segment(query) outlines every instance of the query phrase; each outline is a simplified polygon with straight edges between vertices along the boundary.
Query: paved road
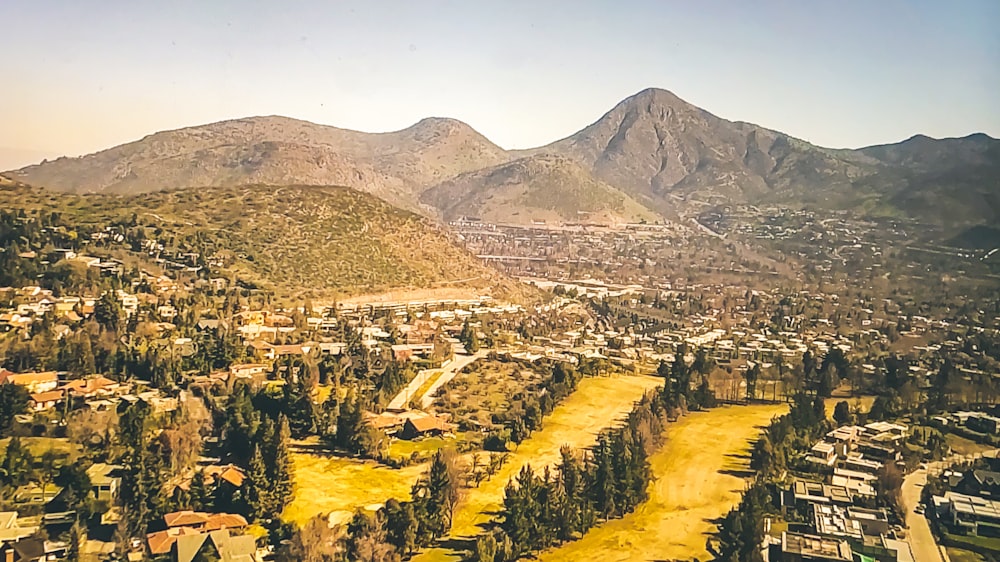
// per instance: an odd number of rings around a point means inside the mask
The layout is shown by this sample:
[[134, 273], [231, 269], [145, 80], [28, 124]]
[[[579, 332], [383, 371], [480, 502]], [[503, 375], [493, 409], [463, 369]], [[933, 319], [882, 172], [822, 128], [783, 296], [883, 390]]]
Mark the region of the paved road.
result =
[[437, 390], [450, 381], [465, 367], [476, 361], [484, 358], [488, 355], [489, 351], [484, 348], [472, 355], [456, 355], [451, 363], [442, 369], [442, 373], [431, 385], [420, 399], [420, 404], [423, 409], [427, 409], [435, 400]]
[[[943, 548], [939, 548], [931, 532], [926, 516], [917, 514], [913, 511], [920, 501], [921, 490], [926, 483], [928, 471], [936, 474], [953, 464], [962, 460], [971, 460], [984, 455], [977, 453], [970, 455], [954, 455], [941, 461], [928, 463], [926, 469], [919, 469], [905, 477], [902, 487], [902, 500], [907, 511], [906, 516], [907, 536], [916, 561], [921, 562], [925, 560], [932, 562], [942, 561], [951, 562]], [[987, 456], [996, 456], [999, 451], [994, 450], [983, 453]]]
[[927, 473], [926, 469], [920, 469], [905, 477], [902, 487], [902, 500], [906, 511], [907, 539], [910, 545], [915, 560], [921, 562], [949, 562], [946, 556], [938, 546], [925, 516], [918, 514], [913, 511], [920, 501], [920, 495], [923, 487], [926, 482]]
[[[489, 350], [482, 350], [472, 355], [455, 355], [454, 359], [442, 369], [430, 369], [420, 371], [412, 381], [394, 397], [387, 407], [388, 411], [402, 411], [408, 409], [411, 402], [415, 399], [419, 400], [422, 408], [427, 408], [433, 401], [434, 392], [453, 378], [464, 367], [477, 360], [484, 358], [488, 355]], [[429, 380], [433, 379], [437, 377], [433, 384], [420, 396], [415, 396], [416, 392]]]

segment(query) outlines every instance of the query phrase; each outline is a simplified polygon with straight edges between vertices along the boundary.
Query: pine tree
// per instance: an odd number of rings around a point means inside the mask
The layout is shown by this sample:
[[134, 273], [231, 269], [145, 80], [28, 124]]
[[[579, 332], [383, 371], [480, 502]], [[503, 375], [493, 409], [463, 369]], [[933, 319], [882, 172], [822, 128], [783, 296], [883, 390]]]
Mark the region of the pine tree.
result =
[[281, 513], [292, 497], [294, 485], [292, 477], [292, 468], [291, 457], [288, 450], [290, 435], [289, 420], [282, 414], [278, 420], [278, 425], [272, 448], [271, 462], [268, 475], [271, 483], [271, 491], [275, 516]]
[[386, 502], [385, 506], [387, 541], [392, 544], [401, 555], [406, 556], [412, 553], [416, 546], [417, 523], [412, 503], [402, 503], [395, 499], [391, 499]]
[[69, 533], [65, 562], [80, 562], [81, 558], [81, 550], [86, 538], [85, 532], [78, 519], [71, 527]]
[[245, 490], [244, 496], [247, 506], [249, 520], [258, 521], [270, 518], [274, 515], [274, 506], [271, 500], [272, 494], [270, 488], [268, 476], [259, 445], [254, 447], [248, 467], [247, 476], [244, 484]]

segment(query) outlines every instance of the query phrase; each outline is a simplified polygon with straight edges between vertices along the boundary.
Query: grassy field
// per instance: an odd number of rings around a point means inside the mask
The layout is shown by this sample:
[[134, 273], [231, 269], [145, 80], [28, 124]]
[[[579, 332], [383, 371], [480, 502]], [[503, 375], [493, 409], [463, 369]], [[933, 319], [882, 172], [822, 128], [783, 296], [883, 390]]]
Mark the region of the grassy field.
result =
[[337, 512], [337, 518], [348, 519], [356, 508], [383, 503], [391, 498], [403, 500], [409, 499], [411, 487], [424, 471], [427, 465], [415, 465], [399, 469], [391, 469], [370, 461], [332, 457], [311, 453], [293, 452], [292, 457], [294, 463], [295, 497], [285, 510], [283, 520], [301, 524], [316, 515]]
[[947, 547], [946, 550], [951, 562], [982, 562], [986, 559], [981, 555], [971, 551], [951, 547]]
[[[60, 455], [69, 456], [73, 457], [79, 452], [79, 448], [64, 438], [36, 437], [22, 437], [21, 442], [31, 453], [36, 458], [51, 449]], [[5, 454], [10, 438], [0, 439], [0, 453]]]
[[[599, 431], [625, 416], [644, 393], [660, 384], [662, 379], [644, 376], [630, 377], [623, 376], [611, 378], [584, 378], [577, 389], [545, 419], [543, 428], [535, 433], [510, 454], [509, 460], [491, 480], [483, 482], [478, 488], [466, 491], [455, 512], [451, 537], [473, 537], [481, 532], [480, 525], [491, 521], [493, 512], [501, 507], [507, 481], [527, 463], [537, 468], [556, 463], [559, 458], [559, 448], [564, 445], [580, 448], [592, 445]], [[450, 560], [461, 560], [461, 553], [442, 548], [428, 550], [413, 559], [421, 562]]]
[[876, 396], [865, 395], [866, 396], [849, 397], [851, 396], [835, 396], [825, 400], [826, 416], [832, 418], [837, 403], [843, 401], [847, 402], [852, 412], [857, 410], [863, 413], [869, 412]]
[[716, 529], [711, 521], [721, 516], [738, 502], [745, 483], [743, 477], [748, 470], [748, 452], [751, 442], [772, 417], [787, 411], [784, 405], [724, 406], [708, 412], [693, 413], [668, 426], [666, 444], [650, 459], [656, 479], [651, 486], [649, 500], [625, 518], [608, 522], [593, 530], [580, 540], [542, 554], [538, 559], [548, 562], [616, 561], [711, 558], [704, 548], [707, 536]]
[[949, 433], [945, 434], [945, 442], [951, 447], [954, 454], [967, 455], [991, 451], [995, 447], [978, 443], [974, 441], [958, 435]]

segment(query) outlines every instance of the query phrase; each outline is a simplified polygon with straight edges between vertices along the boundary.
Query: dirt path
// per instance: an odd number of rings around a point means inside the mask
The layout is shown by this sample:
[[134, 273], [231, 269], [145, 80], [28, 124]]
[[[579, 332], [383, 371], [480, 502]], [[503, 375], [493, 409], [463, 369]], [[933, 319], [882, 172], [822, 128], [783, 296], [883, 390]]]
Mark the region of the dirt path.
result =
[[548, 562], [577, 562], [594, 561], [607, 562], [698, 558], [703, 560], [711, 558], [705, 549], [706, 537], [716, 529], [711, 521], [721, 516], [738, 502], [745, 483], [743, 477], [748, 475], [748, 452], [751, 442], [772, 417], [787, 411], [783, 405], [724, 406], [707, 412], [694, 413], [667, 427], [667, 440], [663, 448], [650, 459], [656, 479], [650, 490], [650, 498], [633, 513], [622, 519], [608, 522], [591, 531], [582, 539], [542, 554], [538, 559]]

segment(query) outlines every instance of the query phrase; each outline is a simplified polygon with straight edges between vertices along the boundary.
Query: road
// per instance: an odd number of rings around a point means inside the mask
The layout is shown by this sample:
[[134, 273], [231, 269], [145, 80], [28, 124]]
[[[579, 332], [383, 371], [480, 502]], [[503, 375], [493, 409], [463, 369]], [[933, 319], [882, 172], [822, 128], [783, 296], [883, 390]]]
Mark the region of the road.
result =
[[[921, 490], [926, 483], [928, 470], [936, 474], [951, 465], [962, 460], [972, 460], [984, 455], [980, 453], [968, 455], [953, 455], [943, 460], [926, 464], [927, 468], [918, 469], [905, 477], [901, 490], [903, 503], [906, 510], [907, 537], [914, 555], [914, 559], [921, 562], [925, 560], [932, 562], [942, 561], [951, 562], [943, 548], [939, 548], [930, 528], [929, 523], [925, 515], [918, 514], [913, 511], [920, 501]], [[998, 454], [996, 450], [984, 453], [988, 456], [994, 456]]]
[[433, 382], [420, 399], [421, 408], [426, 409], [435, 401], [435, 393], [445, 384], [451, 381], [462, 369], [476, 361], [485, 358], [488, 354], [490, 350], [482, 349], [472, 355], [456, 355], [452, 361], [442, 369], [441, 375]]
[[905, 477], [902, 487], [902, 501], [906, 512], [907, 538], [914, 556], [914, 560], [932, 562], [950, 562], [943, 550], [939, 548], [930, 528], [929, 523], [925, 516], [916, 513], [912, 510], [919, 504], [921, 491], [926, 482], [927, 473], [926, 469], [920, 469]]
[[[412, 381], [394, 397], [387, 407], [388, 411], [401, 411], [406, 410], [413, 399], [418, 399], [422, 408], [427, 408], [433, 401], [434, 392], [449, 381], [463, 368], [475, 361], [484, 358], [488, 355], [488, 350], [482, 350], [472, 355], [456, 355], [449, 364], [440, 369], [421, 370]], [[420, 397], [414, 394], [428, 381], [433, 379], [437, 377], [428, 389]]]

